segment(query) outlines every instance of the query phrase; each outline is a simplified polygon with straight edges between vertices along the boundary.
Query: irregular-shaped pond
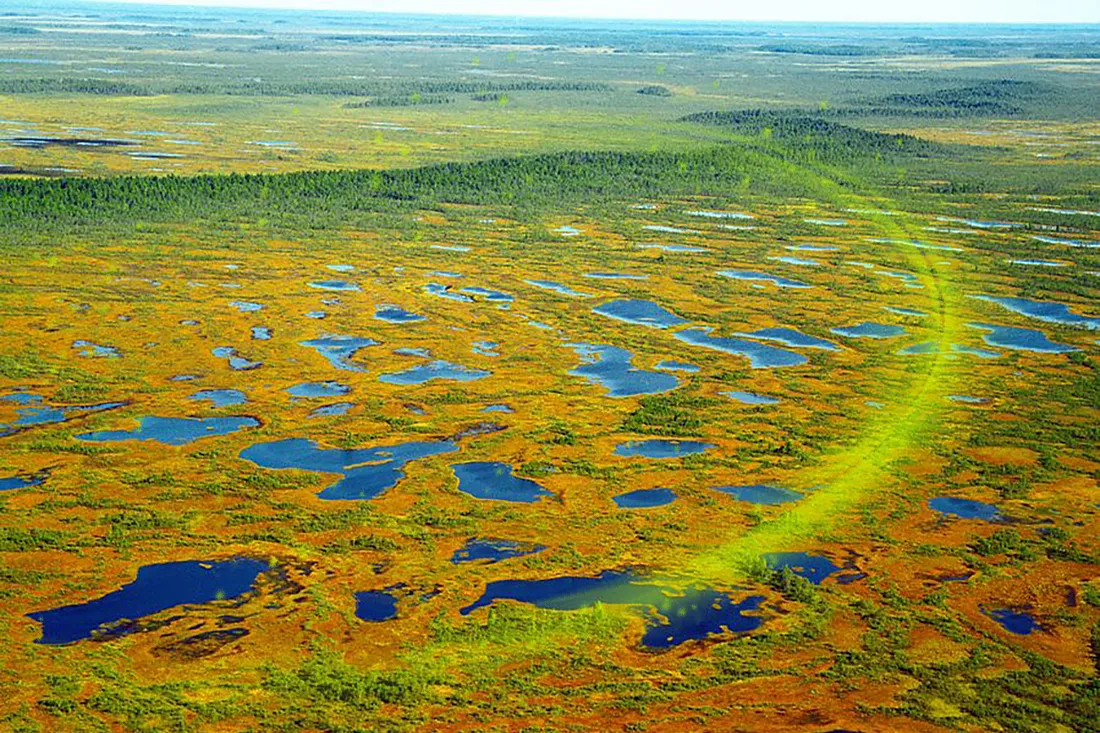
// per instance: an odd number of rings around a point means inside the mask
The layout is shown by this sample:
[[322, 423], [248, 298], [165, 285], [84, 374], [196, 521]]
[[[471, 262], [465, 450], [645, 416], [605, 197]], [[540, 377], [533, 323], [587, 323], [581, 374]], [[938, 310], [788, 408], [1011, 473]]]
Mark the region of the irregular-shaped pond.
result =
[[343, 474], [343, 478], [316, 494], [320, 498], [326, 500], [369, 500], [395, 486], [404, 476], [403, 469], [409, 462], [422, 458], [456, 451], [459, 447], [452, 441], [423, 441], [361, 449], [325, 449], [308, 439], [287, 439], [278, 441], [254, 444], [240, 453], [241, 458], [268, 469], [290, 469]]
[[643, 646], [653, 648], [669, 648], [691, 640], [704, 640], [712, 634], [748, 632], [759, 627], [763, 621], [761, 617], [744, 615], [746, 611], [756, 610], [764, 600], [763, 596], [750, 596], [736, 603], [731, 596], [708, 588], [678, 588], [660, 585], [630, 571], [616, 571], [608, 570], [593, 578], [570, 576], [537, 580], [503, 580], [489, 583], [481, 597], [472, 604], [459, 610], [463, 616], [503, 598], [533, 604], [541, 608], [567, 611], [590, 607], [598, 603], [641, 607], [646, 619], [646, 630], [641, 640]]
[[613, 500], [619, 508], [632, 509], [653, 508], [670, 504], [678, 498], [673, 490], [666, 488], [654, 488], [652, 489], [641, 489], [628, 492], [615, 496]]
[[709, 328], [689, 328], [674, 334], [677, 339], [693, 345], [747, 357], [752, 368], [772, 368], [798, 366], [809, 361], [803, 355], [767, 345], [735, 338], [710, 336], [713, 329]]
[[662, 459], [674, 458], [701, 453], [716, 446], [712, 444], [691, 440], [650, 439], [639, 441], [630, 441], [617, 445], [614, 452], [617, 456], [631, 457], [638, 456], [647, 458]]
[[608, 302], [593, 308], [593, 312], [611, 318], [633, 324], [662, 329], [684, 324], [688, 321], [666, 310], [652, 301], [623, 299]]
[[505, 501], [521, 503], [533, 503], [545, 496], [553, 496], [553, 494], [534, 481], [513, 475], [511, 465], [499, 462], [471, 462], [451, 465], [459, 481], [458, 489], [478, 499]]
[[130, 633], [137, 628], [132, 622], [177, 606], [235, 599], [249, 592], [260, 575], [271, 568], [268, 562], [250, 558], [236, 558], [228, 560], [207, 562], [189, 561], [147, 565], [138, 569], [136, 579], [117, 590], [92, 601], [27, 614], [42, 625], [42, 635], [36, 643], [51, 645], [66, 644], [98, 636]]
[[188, 444], [203, 438], [229, 434], [250, 427], [258, 427], [261, 423], [255, 418], [244, 416], [197, 418], [170, 418], [147, 416], [138, 419], [139, 427], [133, 430], [97, 431], [77, 435], [76, 439], [95, 442], [114, 442], [132, 440], [149, 440], [168, 445], [178, 446]]
[[480, 538], [473, 537], [469, 539], [463, 546], [455, 551], [450, 559], [450, 563], [457, 564], [476, 562], [487, 564], [495, 563], [506, 559], [538, 553], [545, 549], [545, 546], [531, 543], [508, 540]]
[[593, 383], [599, 384], [607, 389], [609, 397], [619, 398], [647, 394], [653, 394], [670, 391], [680, 384], [680, 380], [672, 374], [646, 371], [630, 366], [634, 355], [627, 350], [607, 345], [578, 344], [566, 344], [575, 350], [582, 360], [582, 364], [568, 373], [584, 377]]

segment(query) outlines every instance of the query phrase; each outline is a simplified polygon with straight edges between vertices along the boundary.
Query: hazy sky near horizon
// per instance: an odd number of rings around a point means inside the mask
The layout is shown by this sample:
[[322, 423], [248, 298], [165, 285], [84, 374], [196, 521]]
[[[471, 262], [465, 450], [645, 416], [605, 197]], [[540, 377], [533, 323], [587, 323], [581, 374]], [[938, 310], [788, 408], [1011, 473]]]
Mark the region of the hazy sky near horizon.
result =
[[1100, 0], [927, 0], [903, 3], [878, 0], [780, 0], [772, 2], [749, 2], [734, 0], [689, 0], [682, 2], [667, 0], [463, 0], [459, 3], [452, 0], [109, 0], [150, 4], [329, 10], [348, 10], [379, 12], [544, 16], [598, 18], [789, 21], [886, 22], [1100, 23]]

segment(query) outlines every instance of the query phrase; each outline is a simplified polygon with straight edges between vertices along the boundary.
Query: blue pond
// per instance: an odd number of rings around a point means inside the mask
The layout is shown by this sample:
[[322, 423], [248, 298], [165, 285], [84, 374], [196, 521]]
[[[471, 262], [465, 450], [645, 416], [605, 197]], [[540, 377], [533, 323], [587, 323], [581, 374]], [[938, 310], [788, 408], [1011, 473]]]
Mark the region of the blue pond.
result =
[[817, 267], [822, 265], [819, 261], [791, 256], [774, 256], [767, 259], [796, 266], [811, 267]]
[[715, 491], [729, 495], [738, 500], [754, 504], [775, 505], [797, 501], [803, 498], [802, 494], [788, 489], [760, 484], [754, 485], [730, 486], [721, 486], [711, 487]]
[[430, 358], [431, 354], [428, 349], [421, 347], [402, 347], [396, 349], [392, 352], [394, 355]]
[[327, 280], [310, 282], [308, 284], [312, 288], [334, 291], [359, 291], [360, 287], [356, 284], [351, 282], [340, 280]]
[[508, 293], [480, 287], [468, 287], [460, 289], [459, 293], [467, 296], [476, 301], [481, 300], [492, 302], [512, 302], [515, 298]]
[[1003, 326], [981, 323], [969, 323], [968, 326], [990, 332], [982, 335], [983, 340], [989, 345], [1016, 350], [1047, 353], [1065, 353], [1079, 351], [1076, 347], [1052, 341], [1047, 338], [1045, 334], [1037, 330]]
[[229, 364], [230, 368], [236, 371], [246, 371], [258, 369], [263, 366], [262, 362], [250, 360], [239, 355], [234, 347], [223, 346], [212, 349], [212, 354], [217, 357], [227, 359]]
[[235, 308], [242, 313], [247, 312], [256, 312], [261, 310], [265, 307], [259, 303], [240, 301], [229, 302], [229, 306]]
[[116, 347], [101, 345], [85, 340], [77, 340], [73, 342], [72, 347], [77, 350], [80, 355], [85, 357], [108, 358], [118, 358], [122, 355]]
[[764, 596], [751, 596], [736, 604], [729, 595], [706, 588], [692, 588], [680, 589], [656, 584], [629, 571], [606, 571], [594, 578], [570, 576], [540, 580], [503, 580], [489, 583], [481, 598], [459, 611], [463, 615], [502, 599], [531, 603], [541, 608], [569, 611], [593, 606], [597, 603], [632, 606], [641, 608], [646, 618], [646, 630], [641, 640], [643, 646], [653, 648], [669, 648], [691, 640], [704, 640], [712, 634], [748, 632], [759, 627], [763, 621], [759, 616], [746, 616], [742, 612], [756, 610], [764, 600]]
[[740, 333], [736, 335], [757, 340], [775, 341], [791, 347], [800, 348], [810, 348], [833, 351], [840, 350], [839, 346], [827, 340], [809, 336], [795, 329], [783, 327], [773, 327], [760, 329], [752, 332]]
[[967, 519], [977, 519], [987, 521], [999, 521], [1002, 517], [998, 508], [994, 505], [978, 501], [951, 497], [936, 497], [928, 501], [929, 508], [945, 516], [952, 516]]
[[514, 476], [510, 465], [498, 462], [471, 462], [456, 464], [451, 466], [459, 480], [458, 490], [482, 500], [496, 500], [523, 503], [533, 503], [545, 496], [553, 496], [553, 494], [532, 480]]
[[442, 360], [435, 360], [398, 372], [379, 375], [379, 381], [390, 384], [405, 385], [414, 385], [421, 384], [434, 380], [452, 380], [462, 382], [474, 381], [491, 375], [489, 371], [467, 367]]
[[87, 405], [52, 405], [44, 402], [41, 396], [29, 393], [14, 393], [0, 397], [0, 401], [22, 405], [15, 410], [17, 417], [12, 423], [0, 424], [0, 437], [10, 435], [20, 430], [34, 426], [60, 423], [84, 415], [118, 408], [124, 406], [125, 402], [116, 402]]
[[720, 393], [744, 404], [753, 405], [773, 405], [782, 402], [779, 398], [747, 392], [739, 391], [732, 391]]
[[350, 386], [334, 381], [326, 381], [322, 382], [307, 382], [294, 385], [285, 391], [292, 396], [302, 398], [312, 398], [342, 396], [348, 394], [351, 390]]
[[672, 327], [687, 323], [686, 320], [666, 310], [653, 302], [644, 300], [618, 300], [605, 303], [592, 309], [595, 313], [632, 324], [648, 326], [661, 329]]
[[28, 475], [19, 475], [0, 478], [0, 491], [7, 491], [31, 487], [39, 485], [45, 482], [48, 477], [47, 473], [43, 472], [38, 474]]
[[542, 545], [509, 540], [478, 538], [470, 538], [465, 545], [454, 552], [450, 560], [454, 564], [474, 562], [482, 562], [488, 564], [515, 557], [523, 556], [540, 552], [546, 548]]
[[236, 558], [229, 560], [209, 562], [189, 561], [147, 565], [139, 568], [136, 579], [116, 591], [91, 601], [28, 614], [30, 618], [42, 624], [42, 635], [36, 642], [42, 644], [66, 644], [104, 634], [123, 633], [134, 629], [123, 623], [146, 617], [177, 606], [233, 599], [249, 592], [258, 577], [271, 568], [266, 561], [248, 558]]
[[473, 298], [452, 290], [451, 286], [434, 283], [429, 283], [424, 286], [424, 290], [429, 293], [438, 297], [459, 302], [474, 302]]
[[576, 291], [562, 284], [556, 282], [543, 280], [525, 280], [526, 284], [543, 289], [559, 293], [560, 294], [572, 297], [583, 298], [591, 297], [589, 294]]
[[654, 368], [667, 371], [680, 371], [688, 373], [694, 373], [699, 371], [699, 367], [693, 364], [671, 360], [664, 360], [654, 366]]
[[379, 344], [374, 339], [335, 334], [326, 334], [319, 338], [300, 342], [302, 346], [315, 349], [320, 355], [329, 361], [331, 365], [338, 369], [346, 371], [365, 371], [365, 369], [349, 361], [360, 349]]
[[345, 414], [355, 406], [354, 403], [342, 402], [317, 407], [308, 414], [308, 418], [315, 418], [329, 416], [339, 416]]
[[965, 395], [949, 395], [948, 399], [954, 402], [969, 404], [986, 404], [990, 402], [989, 398], [976, 397]]
[[764, 559], [770, 569], [780, 571], [786, 568], [816, 585], [831, 575], [842, 569], [827, 558], [819, 555], [813, 555], [803, 552], [785, 552], [783, 553], [771, 553], [764, 555]]
[[200, 401], [204, 400], [208, 401], [215, 407], [223, 407], [242, 404], [248, 401], [245, 393], [238, 390], [230, 389], [205, 389], [189, 395], [188, 399]]
[[152, 440], [163, 444], [178, 446], [191, 443], [202, 438], [229, 434], [250, 427], [258, 427], [261, 423], [254, 418], [245, 416], [198, 418], [167, 418], [149, 416], [139, 418], [139, 427], [133, 430], [98, 431], [77, 435], [77, 439], [95, 442], [114, 442], [132, 440]]
[[331, 270], [336, 272], [347, 273], [354, 272], [356, 268], [352, 265], [346, 264], [330, 264], [325, 266]]
[[577, 344], [568, 344], [582, 358], [582, 364], [568, 373], [583, 377], [606, 388], [610, 397], [619, 398], [645, 394], [653, 394], [670, 391], [681, 383], [677, 377], [666, 373], [645, 371], [631, 366], [633, 354], [627, 350], [607, 345]]
[[1087, 316], [1071, 312], [1070, 308], [1063, 303], [1053, 302], [1035, 301], [1021, 298], [979, 295], [971, 297], [997, 304], [1011, 311], [1042, 321], [1077, 327], [1081, 327], [1092, 330], [1100, 329], [1100, 317]]
[[653, 488], [636, 490], [615, 496], [613, 500], [619, 508], [631, 509], [652, 508], [666, 505], [676, 500], [677, 496], [673, 490], [666, 488]]
[[740, 355], [748, 358], [752, 368], [771, 368], [797, 366], [807, 362], [807, 358], [803, 355], [763, 344], [736, 338], [710, 336], [712, 328], [689, 328], [675, 334], [676, 338], [687, 343], [727, 353]]
[[318, 497], [327, 500], [365, 500], [374, 498], [395, 485], [404, 477], [403, 468], [411, 461], [430, 456], [457, 451], [457, 445], [450, 441], [424, 441], [362, 449], [324, 449], [308, 439], [287, 439], [279, 441], [255, 444], [240, 453], [241, 458], [268, 469], [290, 469], [343, 474], [343, 479], [319, 492]]
[[486, 341], [477, 341], [472, 344], [471, 348], [474, 354], [492, 357], [499, 357], [500, 355], [498, 350], [499, 346], [498, 342]]
[[1003, 628], [1011, 633], [1019, 635], [1028, 635], [1037, 629], [1041, 629], [1040, 625], [1031, 614], [1024, 610], [1017, 610], [1006, 608], [986, 609], [982, 607], [982, 612], [999, 624]]
[[904, 335], [906, 331], [899, 326], [867, 322], [856, 325], [831, 328], [831, 332], [847, 337], [854, 338], [889, 339]]
[[493, 404], [485, 407], [480, 411], [485, 412], [490, 412], [511, 414], [516, 411], [510, 406], [506, 404]]
[[689, 440], [685, 441], [662, 439], [651, 439], [642, 441], [631, 441], [619, 444], [615, 449], [615, 455], [628, 457], [639, 456], [648, 458], [663, 459], [672, 458], [701, 453], [716, 446], [712, 444]]
[[389, 304], [377, 305], [374, 316], [375, 319], [391, 323], [402, 324], [422, 321], [427, 320], [425, 316], [409, 312], [398, 306]]
[[272, 330], [267, 327], [251, 327], [251, 336], [253, 340], [270, 340], [272, 336]]
[[311, 311], [304, 314], [304, 316], [311, 319], [318, 320], [324, 319], [327, 317], [327, 313], [324, 311]]
[[919, 317], [928, 317], [927, 313], [917, 310], [902, 307], [884, 306], [884, 310], [900, 315]]
[[356, 606], [355, 615], [362, 620], [372, 622], [381, 622], [397, 617], [397, 600], [395, 596], [385, 591], [375, 590], [373, 591], [364, 591], [355, 593]]
[[782, 277], [755, 271], [727, 270], [717, 272], [721, 276], [739, 280], [769, 282], [781, 288], [807, 289], [812, 287], [811, 285]]

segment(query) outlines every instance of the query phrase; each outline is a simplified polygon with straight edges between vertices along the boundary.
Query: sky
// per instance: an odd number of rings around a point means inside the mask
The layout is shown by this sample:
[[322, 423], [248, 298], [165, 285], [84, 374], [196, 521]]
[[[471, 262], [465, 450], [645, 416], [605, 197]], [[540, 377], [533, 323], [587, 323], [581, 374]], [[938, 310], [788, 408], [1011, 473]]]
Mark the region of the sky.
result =
[[896, 0], [668, 0], [460, 0], [281, 0], [121, 0], [149, 4], [328, 10], [351, 10], [375, 12], [429, 13], [478, 15], [711, 20], [877, 22], [1100, 23], [1100, 0], [923, 0], [903, 2]]

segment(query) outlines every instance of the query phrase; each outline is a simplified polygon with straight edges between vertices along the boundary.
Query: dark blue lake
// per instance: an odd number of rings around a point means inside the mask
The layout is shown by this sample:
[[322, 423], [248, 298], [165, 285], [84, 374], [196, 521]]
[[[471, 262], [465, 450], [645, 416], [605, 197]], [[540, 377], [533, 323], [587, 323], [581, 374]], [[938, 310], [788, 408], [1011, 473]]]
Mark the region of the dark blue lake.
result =
[[601, 385], [608, 390], [608, 396], [618, 398], [647, 394], [655, 394], [669, 391], [680, 385], [680, 380], [672, 374], [646, 371], [630, 366], [634, 355], [627, 350], [607, 345], [578, 344], [566, 344], [575, 350], [582, 360], [582, 364], [568, 373], [584, 377], [593, 383]]
[[544, 497], [553, 496], [553, 494], [534, 481], [513, 475], [511, 465], [499, 462], [471, 462], [451, 465], [459, 481], [458, 489], [478, 499], [505, 501], [521, 503], [533, 503]]
[[188, 399], [199, 401], [208, 401], [215, 407], [223, 407], [243, 404], [247, 402], [247, 398], [244, 392], [232, 389], [205, 389], [194, 393], [188, 396]]
[[967, 519], [978, 519], [986, 521], [999, 521], [1002, 517], [998, 508], [994, 505], [978, 501], [951, 497], [937, 497], [929, 500], [928, 505], [934, 511], [946, 516], [952, 516]]
[[1027, 635], [1042, 627], [1027, 610], [1017, 610], [1006, 608], [987, 609], [982, 606], [981, 611], [1011, 633], [1018, 635]]
[[615, 455], [629, 457], [636, 456], [659, 459], [675, 458], [704, 452], [717, 446], [699, 441], [689, 440], [651, 439], [641, 441], [631, 441], [619, 444], [615, 449]]
[[682, 589], [656, 584], [629, 571], [606, 571], [593, 578], [569, 576], [539, 580], [505, 580], [490, 582], [479, 599], [459, 611], [463, 616], [499, 600], [512, 600], [532, 604], [542, 608], [567, 611], [591, 607], [598, 603], [639, 607], [646, 616], [646, 630], [641, 640], [643, 646], [651, 648], [669, 648], [691, 640], [705, 640], [712, 634], [748, 632], [762, 625], [762, 618], [743, 614], [758, 609], [764, 596], [750, 596], [737, 603], [729, 595], [706, 588], [690, 588]]
[[75, 436], [79, 440], [98, 442], [114, 442], [132, 440], [152, 440], [163, 444], [177, 446], [188, 444], [203, 438], [229, 434], [250, 427], [258, 427], [261, 423], [254, 418], [245, 416], [198, 418], [169, 418], [146, 416], [138, 419], [139, 427], [133, 430], [99, 431], [86, 433]]
[[803, 498], [803, 494], [784, 488], [760, 484], [754, 485], [728, 486], [710, 487], [715, 491], [729, 495], [738, 500], [749, 503], [767, 505], [775, 505], [797, 501]]
[[240, 453], [240, 457], [268, 469], [290, 469], [343, 474], [343, 478], [318, 493], [319, 498], [327, 500], [369, 500], [395, 486], [404, 476], [403, 469], [409, 462], [422, 458], [456, 451], [459, 447], [452, 441], [424, 441], [362, 449], [323, 449], [311, 440], [297, 438], [255, 444]]
[[652, 508], [666, 505], [675, 501], [678, 497], [673, 490], [666, 488], [653, 488], [636, 490], [615, 496], [613, 500], [619, 508], [630, 509]]
[[662, 329], [676, 326], [689, 322], [670, 312], [653, 302], [644, 300], [615, 300], [597, 306], [592, 310], [598, 314], [618, 320], [637, 325], [642, 325]]
[[677, 339], [693, 345], [747, 357], [752, 368], [772, 368], [798, 366], [808, 361], [804, 355], [763, 344], [736, 338], [710, 336], [711, 328], [690, 328], [673, 334]]
[[36, 486], [43, 484], [48, 479], [48, 473], [43, 472], [29, 475], [17, 475], [8, 477], [0, 478], [0, 491], [5, 491], [14, 490]]
[[470, 538], [463, 546], [455, 551], [450, 559], [451, 563], [456, 564], [475, 562], [481, 562], [487, 564], [498, 562], [506, 559], [538, 553], [547, 548], [543, 545], [509, 540], [478, 538]]
[[355, 592], [356, 607], [355, 614], [359, 619], [370, 622], [381, 622], [397, 617], [397, 597], [383, 590]]
[[147, 565], [139, 568], [136, 579], [113, 592], [92, 601], [26, 614], [42, 625], [42, 635], [36, 642], [42, 644], [66, 644], [110, 632], [127, 633], [125, 622], [137, 620], [178, 606], [234, 599], [250, 591], [258, 576], [271, 568], [266, 561], [248, 558], [209, 562], [189, 561]]

